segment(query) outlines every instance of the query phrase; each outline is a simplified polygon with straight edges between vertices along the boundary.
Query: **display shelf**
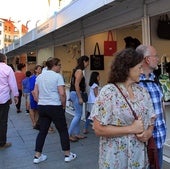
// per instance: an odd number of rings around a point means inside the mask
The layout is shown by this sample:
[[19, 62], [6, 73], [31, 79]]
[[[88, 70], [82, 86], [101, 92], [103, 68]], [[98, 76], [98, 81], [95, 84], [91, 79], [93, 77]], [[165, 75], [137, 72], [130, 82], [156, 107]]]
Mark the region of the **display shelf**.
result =
[[167, 135], [166, 140], [164, 146], [164, 152], [163, 150], [164, 154], [163, 158], [166, 162], [170, 163], [170, 132], [169, 134], [170, 128], [170, 102], [164, 102], [165, 110], [165, 115], [167, 130]]

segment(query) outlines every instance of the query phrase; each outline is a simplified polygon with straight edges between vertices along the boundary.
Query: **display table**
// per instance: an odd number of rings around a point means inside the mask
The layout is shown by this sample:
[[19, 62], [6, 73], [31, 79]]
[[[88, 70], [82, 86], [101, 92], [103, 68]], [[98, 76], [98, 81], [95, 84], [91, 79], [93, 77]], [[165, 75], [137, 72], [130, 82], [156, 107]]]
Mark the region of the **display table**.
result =
[[166, 141], [164, 145], [164, 155], [163, 159], [169, 163], [170, 163], [170, 102], [164, 102], [165, 110], [165, 115], [167, 130], [167, 134]]

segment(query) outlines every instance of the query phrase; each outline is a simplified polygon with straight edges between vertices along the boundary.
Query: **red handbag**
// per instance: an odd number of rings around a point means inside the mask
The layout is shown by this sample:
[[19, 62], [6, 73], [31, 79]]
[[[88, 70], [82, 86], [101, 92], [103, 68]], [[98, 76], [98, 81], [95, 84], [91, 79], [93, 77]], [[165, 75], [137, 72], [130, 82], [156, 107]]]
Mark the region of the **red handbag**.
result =
[[159, 164], [158, 154], [157, 149], [154, 138], [153, 139], [153, 135], [148, 141], [147, 150], [148, 157], [150, 165], [150, 169], [160, 169]]
[[104, 41], [104, 56], [113, 56], [113, 55], [117, 50], [117, 41], [114, 41], [113, 38], [112, 31], [108, 31], [108, 34], [107, 41]]

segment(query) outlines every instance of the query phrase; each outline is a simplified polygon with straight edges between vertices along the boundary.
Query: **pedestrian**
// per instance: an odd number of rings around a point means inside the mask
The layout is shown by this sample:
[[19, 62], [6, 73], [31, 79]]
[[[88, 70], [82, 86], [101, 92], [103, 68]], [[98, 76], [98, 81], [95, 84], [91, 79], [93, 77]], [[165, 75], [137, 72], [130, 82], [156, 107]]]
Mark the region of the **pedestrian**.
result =
[[22, 93], [22, 80], [26, 77], [24, 72], [23, 71], [24, 67], [25, 69], [25, 64], [21, 63], [20, 62], [17, 66], [17, 71], [15, 71], [15, 75], [17, 83], [19, 95], [18, 100], [19, 98], [17, 105], [16, 103], [17, 113], [21, 113], [21, 108], [20, 110], [21, 105]]
[[23, 97], [25, 97], [25, 103], [26, 113], [29, 114], [30, 104], [30, 79], [29, 81], [31, 74], [31, 72], [30, 71], [26, 71], [26, 75], [25, 79], [23, 79], [22, 83]]
[[73, 118], [70, 124], [69, 128], [68, 132], [69, 130], [70, 141], [75, 142], [79, 140], [77, 139], [83, 139], [87, 137], [85, 136], [80, 134], [80, 123], [83, 111], [82, 112], [83, 104], [83, 100], [81, 94], [86, 91], [86, 85], [85, 81], [84, 72], [83, 72], [85, 69], [89, 64], [89, 57], [87, 56], [81, 56], [77, 61], [77, 65], [73, 71], [72, 78], [71, 77], [70, 95], [70, 100], [72, 101], [75, 111], [74, 117]]
[[89, 90], [88, 101], [86, 105], [87, 106], [86, 113], [86, 120], [84, 128], [84, 132], [82, 133], [87, 134], [89, 132], [88, 129], [89, 125], [91, 120], [89, 119], [90, 113], [92, 109], [92, 108], [97, 96], [98, 96], [99, 90], [99, 83], [100, 77], [99, 72], [93, 71], [90, 76], [89, 85], [90, 89]]
[[153, 124], [155, 119], [155, 115], [151, 99], [148, 92], [143, 88], [138, 85], [139, 77], [142, 72], [143, 55], [138, 53], [133, 49], [128, 48], [121, 51], [116, 55], [112, 63], [111, 68], [109, 75], [108, 82], [101, 90], [93, 106], [90, 118], [94, 119], [93, 120], [93, 127], [96, 135], [100, 136], [99, 151], [99, 169], [117, 168], [118, 169], [143, 169], [148, 167], [148, 159], [147, 154], [145, 150], [145, 142], [151, 137], [153, 128]]
[[140, 52], [144, 55], [143, 68], [143, 72], [141, 76], [140, 77], [140, 85], [146, 88], [149, 93], [152, 100], [152, 101], [156, 115], [157, 118], [154, 124], [153, 136], [156, 143], [158, 153], [158, 157], [159, 161], [160, 169], [162, 169], [163, 159], [163, 147], [166, 137], [166, 130], [165, 117], [165, 113], [163, 107], [163, 95], [161, 87], [153, 72], [155, 70], [158, 68], [158, 64], [159, 58], [158, 58], [156, 49], [152, 46], [148, 45], [141, 45], [136, 48], [137, 53], [138, 52]]
[[13, 69], [5, 63], [7, 63], [7, 56], [1, 53], [0, 54], [0, 149], [2, 149], [10, 147], [12, 144], [9, 142], [7, 142], [7, 135], [8, 119], [9, 107], [10, 109], [11, 91], [14, 97], [14, 103], [17, 104], [18, 102], [18, 95], [19, 95], [16, 81]]
[[43, 73], [37, 77], [35, 86], [34, 91], [34, 95], [35, 99], [38, 103], [39, 117], [40, 125], [40, 129], [36, 139], [35, 151], [35, 156], [33, 162], [35, 163], [39, 163], [47, 159], [47, 156], [42, 154], [42, 152], [44, 144], [51, 122], [52, 122], [56, 125], [55, 126], [59, 133], [61, 145], [63, 151], [65, 156], [64, 161], [67, 162], [74, 160], [76, 158], [76, 154], [73, 154], [70, 150], [70, 145], [68, 132], [65, 114], [66, 99], [65, 86], [64, 81], [62, 75], [58, 73], [61, 67], [61, 64], [59, 59], [58, 58], [54, 58], [48, 61], [47, 60], [47, 64], [48, 70]]
[[[43, 61], [42, 72], [43, 74], [46, 70], [47, 72], [48, 66], [47, 68], [46, 62], [52, 59], [53, 59], [53, 57], [49, 57], [47, 60], [47, 61]], [[55, 131], [53, 126], [51, 124], [48, 131], [48, 133], [54, 133]], [[57, 73], [60, 73], [60, 69], [59, 68]]]
[[42, 70], [40, 65], [36, 65], [34, 69], [34, 73], [31, 77], [30, 75], [29, 81], [30, 85], [30, 112], [29, 112], [33, 127], [33, 129], [37, 129], [38, 131], [39, 127], [38, 116], [39, 116], [38, 112], [38, 108], [37, 103], [34, 99], [33, 92], [35, 84], [36, 79], [39, 74], [41, 74], [41, 72]]

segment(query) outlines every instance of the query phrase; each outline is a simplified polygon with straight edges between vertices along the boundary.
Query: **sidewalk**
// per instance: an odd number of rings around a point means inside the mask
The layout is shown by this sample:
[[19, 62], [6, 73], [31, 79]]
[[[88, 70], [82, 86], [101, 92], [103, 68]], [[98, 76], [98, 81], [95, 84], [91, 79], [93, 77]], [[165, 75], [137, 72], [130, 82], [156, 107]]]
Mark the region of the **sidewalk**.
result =
[[[12, 147], [4, 150], [0, 150], [0, 169], [98, 169], [98, 146], [99, 138], [95, 136], [94, 132], [91, 129], [87, 138], [75, 143], [71, 143], [71, 151], [77, 154], [78, 158], [69, 163], [65, 163], [63, 154], [61, 148], [58, 134], [57, 130], [54, 134], [48, 134], [44, 147], [43, 153], [49, 156], [47, 160], [39, 164], [33, 164], [33, 160], [34, 152], [35, 141], [38, 131], [33, 129], [30, 118], [24, 111], [24, 106], [22, 106], [22, 113], [17, 114], [15, 108], [12, 104], [9, 112], [8, 133], [8, 139], [7, 137], [8, 142], [12, 142]], [[170, 169], [170, 163], [164, 162], [163, 169]], [[67, 118], [68, 126], [73, 116], [66, 114]], [[84, 122], [82, 121], [81, 125], [83, 128]]]
[[[8, 129], [8, 134], [7, 141], [12, 142], [12, 146], [6, 149], [0, 151], [0, 169], [88, 169], [86, 168], [93, 169], [98, 169], [98, 138], [95, 136], [93, 131], [91, 130], [86, 139], [80, 140], [75, 143], [71, 143], [71, 151], [77, 154], [78, 157], [73, 161], [69, 163], [64, 163], [64, 156], [61, 149], [59, 137], [57, 131], [52, 134], [48, 134], [46, 140], [44, 147], [43, 153], [49, 156], [47, 160], [39, 164], [33, 164], [33, 160], [34, 152], [35, 141], [38, 131], [33, 129], [32, 128], [30, 117], [26, 114], [22, 105], [22, 113], [17, 114], [14, 105], [11, 105], [9, 114]], [[67, 118], [68, 126], [72, 118], [72, 115], [66, 114]], [[84, 122], [81, 123], [83, 128]]]

